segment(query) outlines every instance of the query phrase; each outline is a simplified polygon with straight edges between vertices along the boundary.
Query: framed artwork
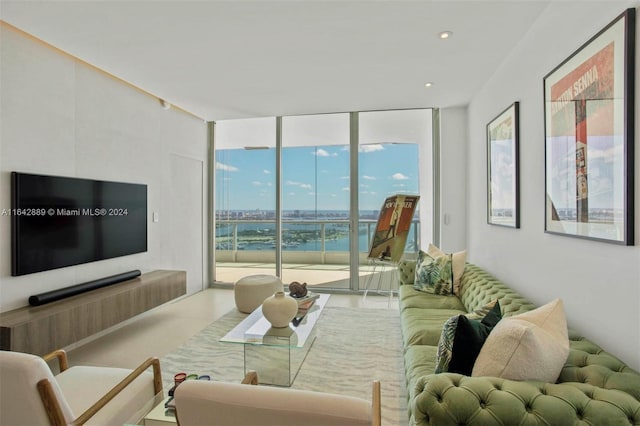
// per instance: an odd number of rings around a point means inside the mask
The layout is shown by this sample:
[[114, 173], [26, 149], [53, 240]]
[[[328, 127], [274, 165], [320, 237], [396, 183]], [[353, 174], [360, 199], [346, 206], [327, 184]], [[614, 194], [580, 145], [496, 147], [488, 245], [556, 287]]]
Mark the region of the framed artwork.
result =
[[487, 220], [490, 224], [516, 228], [520, 228], [519, 213], [519, 124], [519, 102], [514, 102], [487, 125], [487, 171], [488, 175], [487, 192]]
[[628, 9], [544, 77], [545, 160], [545, 183], [546, 195], [545, 232], [626, 245], [633, 245], [634, 231], [634, 201], [633, 196], [634, 174], [634, 93], [635, 39], [635, 9]]

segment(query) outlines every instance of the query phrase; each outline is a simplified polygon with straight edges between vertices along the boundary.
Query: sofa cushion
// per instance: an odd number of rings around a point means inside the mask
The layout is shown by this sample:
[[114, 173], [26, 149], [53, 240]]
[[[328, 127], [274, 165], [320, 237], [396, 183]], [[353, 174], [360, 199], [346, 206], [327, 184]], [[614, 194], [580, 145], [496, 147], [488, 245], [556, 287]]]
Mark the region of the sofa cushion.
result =
[[416, 345], [407, 347], [404, 356], [405, 373], [407, 380], [407, 390], [409, 394], [409, 400], [412, 400], [415, 395], [415, 389], [417, 380], [421, 377], [433, 374], [435, 363], [437, 347], [428, 345]]
[[402, 317], [401, 326], [404, 346], [417, 345], [431, 345], [437, 347], [443, 325], [452, 316], [466, 313], [465, 311], [450, 309], [433, 309], [411, 308], [406, 308], [402, 313]]
[[[106, 368], [87, 366], [74, 366], [57, 375], [56, 380], [76, 417], [81, 414], [131, 373], [132, 370], [116, 368]], [[153, 373], [145, 372], [129, 385], [86, 423], [87, 425], [128, 424], [134, 419], [138, 419], [152, 408], [154, 404], [154, 396]]]
[[[464, 273], [466, 260], [466, 250], [458, 252], [451, 253], [452, 258], [453, 280], [453, 293], [457, 295], [459, 294], [461, 279]], [[435, 257], [446, 255], [441, 249], [432, 244], [429, 244], [427, 252], [430, 256]]]
[[400, 312], [407, 308], [420, 308], [443, 309], [453, 309], [462, 311], [466, 311], [459, 298], [453, 295], [447, 295], [447, 296], [431, 294], [419, 291], [408, 285], [404, 285], [399, 287], [399, 302]]
[[417, 290], [440, 295], [448, 295], [453, 293], [453, 267], [451, 255], [445, 255], [434, 257], [420, 250], [418, 256], [415, 279], [413, 285]]
[[473, 368], [472, 376], [490, 376], [499, 377], [515, 380], [535, 380], [553, 383], [557, 380], [569, 353], [568, 331], [562, 301], [557, 299], [534, 310], [502, 320], [490, 334], [480, 352]]
[[471, 375], [474, 364], [482, 346], [492, 330], [501, 318], [500, 306], [498, 301], [493, 301], [485, 309], [462, 315], [458, 315], [451, 318], [444, 324], [438, 346], [435, 373], [450, 372]]

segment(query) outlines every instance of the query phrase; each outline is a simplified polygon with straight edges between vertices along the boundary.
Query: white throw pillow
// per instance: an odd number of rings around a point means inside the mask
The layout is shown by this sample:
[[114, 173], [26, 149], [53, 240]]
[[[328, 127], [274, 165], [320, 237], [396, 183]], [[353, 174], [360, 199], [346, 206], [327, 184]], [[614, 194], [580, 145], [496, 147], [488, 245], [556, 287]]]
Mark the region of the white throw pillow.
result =
[[567, 325], [562, 301], [557, 299], [532, 311], [511, 317], [503, 318], [491, 332], [481, 349], [473, 368], [472, 376], [489, 376], [515, 380], [534, 380], [555, 383], [567, 359], [569, 352], [569, 343]]
[[[454, 253], [452, 253], [453, 283], [453, 292], [455, 295], [459, 295], [460, 285], [460, 281], [462, 276], [464, 272], [466, 260], [466, 250]], [[446, 255], [442, 250], [430, 243], [427, 252], [432, 258], [437, 258], [441, 256]]]

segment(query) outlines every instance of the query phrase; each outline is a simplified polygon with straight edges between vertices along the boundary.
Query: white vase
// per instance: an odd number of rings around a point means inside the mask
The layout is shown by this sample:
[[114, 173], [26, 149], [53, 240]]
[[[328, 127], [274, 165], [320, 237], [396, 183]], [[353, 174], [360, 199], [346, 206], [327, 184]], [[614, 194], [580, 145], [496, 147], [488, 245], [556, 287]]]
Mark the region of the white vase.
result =
[[279, 291], [265, 300], [262, 305], [262, 312], [265, 318], [271, 323], [272, 327], [279, 328], [288, 327], [291, 321], [297, 313], [298, 309], [298, 304], [292, 297], [285, 295], [283, 291]]

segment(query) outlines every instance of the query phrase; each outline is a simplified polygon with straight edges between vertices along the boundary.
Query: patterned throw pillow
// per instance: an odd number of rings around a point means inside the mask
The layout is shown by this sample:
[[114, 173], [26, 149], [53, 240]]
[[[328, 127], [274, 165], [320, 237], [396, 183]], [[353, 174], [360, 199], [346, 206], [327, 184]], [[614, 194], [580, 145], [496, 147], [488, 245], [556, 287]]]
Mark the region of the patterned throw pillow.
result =
[[[464, 274], [466, 258], [466, 250], [464, 250], [459, 252], [451, 253], [452, 258], [453, 280], [453, 293], [458, 296], [460, 292], [461, 280], [463, 274]], [[430, 243], [428, 247], [427, 253], [431, 256], [435, 258], [446, 254], [442, 250]]]
[[435, 373], [452, 372], [463, 374], [470, 376], [476, 359], [482, 347], [490, 332], [496, 325], [501, 318], [501, 309], [498, 301], [496, 300], [473, 312], [462, 315], [457, 315], [450, 318], [444, 324], [438, 346]]
[[416, 265], [414, 286], [417, 290], [438, 295], [450, 295], [453, 291], [453, 280], [452, 259], [452, 255], [444, 255], [435, 258], [420, 250]]

